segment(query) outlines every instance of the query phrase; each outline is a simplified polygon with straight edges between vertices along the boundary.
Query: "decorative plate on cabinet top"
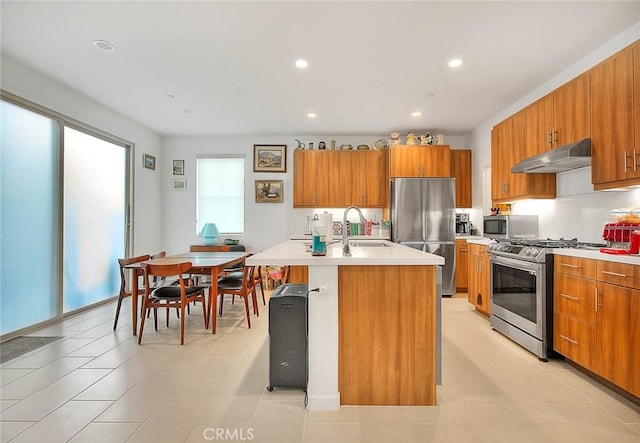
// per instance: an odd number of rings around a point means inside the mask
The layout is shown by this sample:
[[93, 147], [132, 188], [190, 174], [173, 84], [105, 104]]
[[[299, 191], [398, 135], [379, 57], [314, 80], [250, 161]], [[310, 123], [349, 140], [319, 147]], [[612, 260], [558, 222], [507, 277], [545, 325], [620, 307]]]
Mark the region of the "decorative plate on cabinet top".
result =
[[378, 150], [385, 149], [388, 147], [387, 142], [385, 139], [378, 139], [374, 144], [374, 149]]
[[359, 150], [369, 150], [369, 146], [365, 144], [361, 144], [359, 145], [358, 145], [356, 149]]
[[350, 144], [343, 144], [340, 146], [340, 150], [353, 150], [353, 146]]

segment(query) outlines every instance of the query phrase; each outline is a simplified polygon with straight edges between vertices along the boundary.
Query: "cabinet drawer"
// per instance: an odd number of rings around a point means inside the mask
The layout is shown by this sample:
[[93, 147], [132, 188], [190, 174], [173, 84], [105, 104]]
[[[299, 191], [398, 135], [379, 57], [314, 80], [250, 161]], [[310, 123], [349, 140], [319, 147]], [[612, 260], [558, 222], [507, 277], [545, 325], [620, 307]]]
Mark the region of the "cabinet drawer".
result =
[[597, 280], [600, 281], [631, 288], [638, 288], [638, 281], [640, 281], [640, 266], [628, 264], [603, 261], [598, 260], [597, 263]]
[[469, 253], [472, 255], [477, 255], [481, 256], [488, 257], [488, 253], [487, 246], [485, 245], [469, 243]]
[[563, 315], [556, 313], [554, 315], [554, 349], [565, 357], [590, 370], [595, 371], [596, 367], [595, 357], [596, 335], [595, 327], [586, 324], [579, 321]]
[[554, 278], [554, 310], [559, 313], [587, 323], [595, 326], [596, 320], [595, 293], [596, 287], [595, 281], [560, 273], [555, 273]]
[[555, 272], [567, 274], [585, 278], [594, 279], [596, 278], [596, 261], [594, 260], [568, 256], [556, 255], [554, 257], [554, 268]]

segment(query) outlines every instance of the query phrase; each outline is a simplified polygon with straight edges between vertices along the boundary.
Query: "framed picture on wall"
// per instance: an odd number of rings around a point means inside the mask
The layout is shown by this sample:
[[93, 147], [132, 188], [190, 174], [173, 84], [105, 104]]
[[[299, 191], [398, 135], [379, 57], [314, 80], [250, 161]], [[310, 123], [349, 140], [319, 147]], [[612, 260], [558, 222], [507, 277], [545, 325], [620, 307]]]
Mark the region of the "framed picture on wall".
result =
[[286, 149], [287, 145], [254, 145], [254, 172], [286, 172]]
[[178, 179], [180, 180], [173, 180], [173, 189], [178, 191], [182, 191], [186, 190], [186, 180], [182, 179]]
[[173, 175], [184, 175], [184, 160], [173, 160]]
[[283, 180], [255, 180], [255, 199], [256, 203], [283, 203]]
[[155, 170], [156, 168], [156, 157], [153, 156], [149, 154], [143, 154], [143, 166], [148, 169]]

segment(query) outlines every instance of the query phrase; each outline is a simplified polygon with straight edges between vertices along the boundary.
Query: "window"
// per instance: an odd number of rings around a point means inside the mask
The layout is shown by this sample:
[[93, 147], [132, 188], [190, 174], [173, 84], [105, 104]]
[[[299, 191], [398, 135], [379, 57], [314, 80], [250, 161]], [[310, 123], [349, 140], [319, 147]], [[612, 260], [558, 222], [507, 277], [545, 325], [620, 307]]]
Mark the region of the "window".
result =
[[196, 233], [200, 232], [205, 223], [215, 223], [222, 234], [244, 234], [244, 167], [245, 161], [244, 157], [217, 156], [213, 157], [197, 157], [196, 220]]

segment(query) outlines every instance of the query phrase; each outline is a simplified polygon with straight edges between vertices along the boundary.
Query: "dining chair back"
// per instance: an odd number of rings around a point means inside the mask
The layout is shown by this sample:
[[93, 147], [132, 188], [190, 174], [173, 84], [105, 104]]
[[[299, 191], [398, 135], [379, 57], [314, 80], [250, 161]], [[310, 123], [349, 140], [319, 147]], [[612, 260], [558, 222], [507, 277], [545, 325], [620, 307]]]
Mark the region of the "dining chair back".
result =
[[[136, 263], [148, 260], [150, 257], [148, 254], [139, 256], [121, 259], [118, 259], [120, 278], [120, 288], [118, 298], [113, 330], [116, 330], [120, 312], [122, 300], [128, 297], [132, 296], [131, 290], [127, 288], [127, 283], [125, 270], [125, 266]], [[136, 296], [144, 295], [144, 288], [139, 286]], [[136, 275], [135, 271], [131, 271], [133, 275]]]
[[[201, 301], [203, 308], [203, 315], [205, 328], [208, 328], [208, 316], [206, 306], [205, 288], [197, 286], [189, 286], [184, 283], [186, 279], [182, 276], [188, 273], [192, 266], [192, 262], [182, 262], [175, 264], [154, 264], [151, 262], [143, 262], [141, 266], [144, 272], [145, 292], [143, 307], [144, 311], [148, 312], [153, 309], [155, 314], [156, 309], [164, 307], [169, 308], [174, 307], [180, 309], [180, 329], [181, 333], [180, 338], [181, 346], [184, 342], [185, 308], [191, 301]], [[150, 282], [153, 277], [158, 277], [163, 278], [172, 277], [177, 278], [179, 284], [162, 286], [151, 289]], [[143, 314], [138, 337], [138, 344], [141, 344], [146, 316]], [[156, 319], [156, 329], [157, 327], [157, 317]]]
[[223, 311], [224, 297], [225, 294], [230, 294], [233, 296], [241, 296], [244, 302], [245, 311], [248, 328], [251, 328], [249, 305], [249, 296], [252, 300], [253, 308], [254, 313], [259, 316], [255, 286], [254, 277], [255, 266], [245, 265], [241, 272], [237, 271], [218, 279], [218, 294], [220, 298], [219, 315], [221, 316]]

